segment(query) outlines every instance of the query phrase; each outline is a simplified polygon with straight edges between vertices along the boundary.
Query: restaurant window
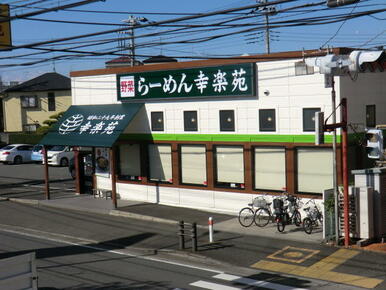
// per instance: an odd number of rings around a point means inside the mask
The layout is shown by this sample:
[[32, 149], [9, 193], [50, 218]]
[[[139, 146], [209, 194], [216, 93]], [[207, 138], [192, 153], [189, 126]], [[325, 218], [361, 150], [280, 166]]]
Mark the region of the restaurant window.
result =
[[281, 190], [286, 187], [286, 173], [285, 148], [265, 147], [254, 147], [254, 185], [255, 189], [272, 190]]
[[297, 76], [301, 75], [305, 75], [314, 74], [314, 68], [313, 66], [309, 66], [303, 61], [297, 61], [299, 62], [295, 62], [295, 75]]
[[184, 111], [184, 131], [198, 131], [198, 124], [197, 115], [197, 111]]
[[260, 131], [276, 131], [275, 111], [275, 109], [260, 109], [259, 112], [259, 125]]
[[37, 96], [21, 96], [21, 107], [24, 108], [36, 108], [37, 106]]
[[374, 105], [366, 105], [366, 127], [369, 128], [374, 128], [376, 125], [376, 106]]
[[167, 182], [172, 183], [172, 153], [170, 145], [158, 144], [151, 144], [148, 146], [149, 160], [149, 180], [154, 181]]
[[164, 119], [163, 112], [151, 112], [151, 123], [152, 131], [164, 131]]
[[215, 146], [215, 160], [216, 186], [243, 189], [244, 187], [244, 157], [243, 146]]
[[234, 112], [233, 110], [220, 110], [219, 114], [220, 116], [220, 131], [235, 131], [235, 127]]
[[203, 185], [207, 185], [206, 162], [206, 145], [181, 145], [180, 148], [181, 173], [181, 183], [186, 184]]
[[332, 173], [333, 165], [333, 157], [332, 150], [328, 148], [297, 148], [297, 177], [298, 191], [308, 193], [323, 193], [324, 190], [333, 188], [333, 177]]
[[54, 111], [56, 110], [55, 93], [51, 92], [49, 92], [48, 95], [48, 111]]
[[140, 144], [124, 144], [119, 146], [118, 167], [118, 175], [119, 179], [124, 180], [129, 180], [136, 181], [141, 180], [141, 163]]
[[316, 112], [320, 112], [322, 110], [319, 108], [303, 108], [303, 131], [307, 132], [308, 131], [315, 131], [315, 114]]

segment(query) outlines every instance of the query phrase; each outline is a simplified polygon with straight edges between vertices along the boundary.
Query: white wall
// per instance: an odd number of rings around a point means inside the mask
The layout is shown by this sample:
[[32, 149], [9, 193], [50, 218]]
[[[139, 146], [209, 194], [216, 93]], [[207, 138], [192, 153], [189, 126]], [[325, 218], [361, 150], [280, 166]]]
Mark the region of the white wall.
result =
[[[257, 70], [258, 96], [238, 98], [232, 97], [227, 98], [195, 99], [157, 101], [151, 100], [146, 100], [146, 109], [138, 114], [133, 123], [126, 129], [125, 133], [150, 133], [149, 123], [151, 111], [163, 111], [165, 118], [165, 134], [183, 134], [183, 110], [198, 110], [199, 132], [189, 132], [189, 134], [219, 134], [219, 110], [235, 109], [235, 132], [221, 132], [221, 134], [272, 134], [272, 132], [260, 132], [258, 126], [258, 109], [276, 109], [276, 134], [311, 134], [302, 132], [302, 108], [320, 107], [327, 117], [331, 112], [331, 88], [324, 88], [324, 75], [317, 72], [311, 75], [295, 76], [295, 70], [294, 63], [299, 60], [286, 60], [280, 61], [261, 62], [257, 64]], [[78, 77], [72, 77], [72, 90], [73, 104], [77, 105], [118, 103], [117, 98], [116, 75], [98, 75], [100, 76]], [[339, 79], [336, 83], [337, 91], [339, 90]], [[264, 91], [269, 91], [269, 95], [265, 95]]]
[[366, 123], [366, 105], [371, 105], [376, 104], [376, 124], [386, 124], [386, 72], [378, 72], [373, 72], [359, 73], [356, 79], [354, 80], [347, 76], [341, 78], [341, 97], [347, 98], [348, 104], [348, 119], [350, 123], [354, 123], [359, 131], [363, 131]]
[[117, 98], [117, 94], [116, 75], [95, 75], [97, 76], [81, 77], [71, 77], [72, 87], [72, 104], [75, 105], [106, 104], [111, 104], [118, 103]]

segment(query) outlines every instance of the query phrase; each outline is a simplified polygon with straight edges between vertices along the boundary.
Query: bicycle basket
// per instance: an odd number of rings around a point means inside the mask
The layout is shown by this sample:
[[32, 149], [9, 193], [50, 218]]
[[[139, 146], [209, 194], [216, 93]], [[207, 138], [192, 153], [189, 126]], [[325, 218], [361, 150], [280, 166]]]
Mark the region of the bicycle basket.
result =
[[267, 205], [267, 201], [262, 197], [256, 197], [253, 201], [253, 206], [258, 207], [266, 207]]
[[275, 209], [279, 209], [281, 210], [283, 208], [284, 204], [282, 199], [279, 199], [277, 198], [273, 200], [273, 206]]

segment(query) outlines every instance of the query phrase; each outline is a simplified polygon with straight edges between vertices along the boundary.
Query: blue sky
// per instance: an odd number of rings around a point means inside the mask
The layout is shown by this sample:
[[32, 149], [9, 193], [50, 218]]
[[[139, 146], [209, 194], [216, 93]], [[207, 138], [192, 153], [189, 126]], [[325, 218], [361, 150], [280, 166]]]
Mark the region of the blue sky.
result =
[[[12, 39], [15, 46], [79, 35], [119, 28], [121, 26], [95, 25], [43, 22], [36, 19], [96, 22], [115, 24], [123, 24], [122, 20], [126, 19], [131, 15], [146, 17], [150, 21], [160, 21], [182, 17], [184, 15], [161, 15], [145, 13], [205, 13], [256, 4], [254, 0], [233, 1], [213, 0], [205, 1], [201, 0], [191, 1], [165, 0], [161, 1], [151, 0], [134, 1], [122, 0], [107, 0], [71, 9], [67, 11], [53, 12], [34, 16], [35, 20], [19, 19], [12, 21]], [[177, 32], [165, 34], [166, 30], [178, 29], [174, 27], [153, 27], [139, 28], [135, 30], [137, 47], [136, 54], [144, 56], [137, 59], [142, 60], [150, 56], [161, 54], [169, 56], [202, 57], [232, 56], [246, 54], [265, 53], [264, 32], [265, 17], [258, 11], [254, 14], [248, 14], [249, 11], [241, 11], [242, 14], [222, 15], [185, 21], [177, 24], [202, 25], [199, 31]], [[273, 28], [271, 34], [271, 52], [277, 52], [307, 49], [316, 49], [323, 46], [370, 48], [377, 46], [386, 45], [386, 12], [375, 14], [341, 22], [328, 24]], [[31, 49], [16, 49], [8, 52], [1, 51], [0, 75], [3, 81], [24, 81], [55, 69], [59, 73], [66, 75], [71, 71], [104, 68], [104, 62], [118, 56], [108, 55], [100, 57], [86, 57], [61, 60], [50, 60], [50, 58], [62, 56], [65, 52], [54, 52], [14, 58], [17, 56], [39, 52]], [[319, 10], [328, 6], [322, 5], [306, 8], [293, 8], [306, 4], [323, 2], [308, 0], [297, 0], [274, 7], [280, 12], [268, 18], [271, 23], [299, 19], [326, 16], [336, 19], [337, 15], [353, 15], [359, 12], [386, 8], [386, 0], [362, 0], [357, 4], [346, 6], [342, 8]], [[40, 48], [62, 49], [80, 45], [87, 41], [91, 44], [104, 39], [107, 43], [103, 45], [85, 47], [77, 50], [105, 52], [118, 49], [118, 32], [90, 38], [78, 39], [64, 45], [53, 44], [42, 46]], [[9, 0], [1, 2], [10, 4], [12, 11], [18, 15], [54, 5], [73, 3], [77, 0], [44, 0], [46, 6], [32, 3], [33, 8], [16, 9], [15, 5], [37, 2], [31, 0], [25, 1]], [[216, 23], [246, 16], [246, 19], [225, 23], [230, 24], [235, 23], [248, 25], [235, 28], [227, 28], [216, 30], [216, 26], [206, 27], [211, 23]], [[215, 40], [203, 42], [161, 45], [159, 43], [193, 40], [221, 34], [230, 34]], [[44, 59], [49, 59], [44, 62], [28, 66], [3, 66], [6, 65], [23, 64]], [[77, 10], [108, 11], [112, 13], [81, 12]], [[255, 31], [235, 33], [257, 27], [261, 28]], [[140, 37], [146, 34], [155, 34], [160, 33], [152, 37]], [[116, 54], [122, 55], [128, 51], [124, 50]], [[310, 12], [311, 8], [319, 11]], [[312, 19], [309, 23], [315, 23]]]

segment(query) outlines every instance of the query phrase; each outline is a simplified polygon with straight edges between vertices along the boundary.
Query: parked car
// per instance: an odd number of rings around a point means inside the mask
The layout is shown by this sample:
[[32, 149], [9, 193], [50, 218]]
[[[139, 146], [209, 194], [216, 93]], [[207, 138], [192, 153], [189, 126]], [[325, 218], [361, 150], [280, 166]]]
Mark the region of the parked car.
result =
[[31, 156], [33, 145], [29, 144], [10, 144], [0, 149], [0, 162], [7, 164], [11, 163], [16, 164], [20, 164], [24, 162], [31, 162]]
[[[35, 146], [34, 144], [31, 155], [31, 160], [35, 162], [40, 163], [43, 161], [43, 145], [41, 144], [36, 144]], [[48, 146], [45, 147], [49, 150], [49, 149], [53, 147], [48, 145]]]
[[[70, 146], [58, 145], [54, 145], [56, 146], [52, 146], [47, 152], [47, 155], [48, 165], [57, 166], [67, 167], [69, 164], [70, 159], [73, 158], [74, 154], [71, 147]], [[43, 162], [44, 164], [44, 159]]]

